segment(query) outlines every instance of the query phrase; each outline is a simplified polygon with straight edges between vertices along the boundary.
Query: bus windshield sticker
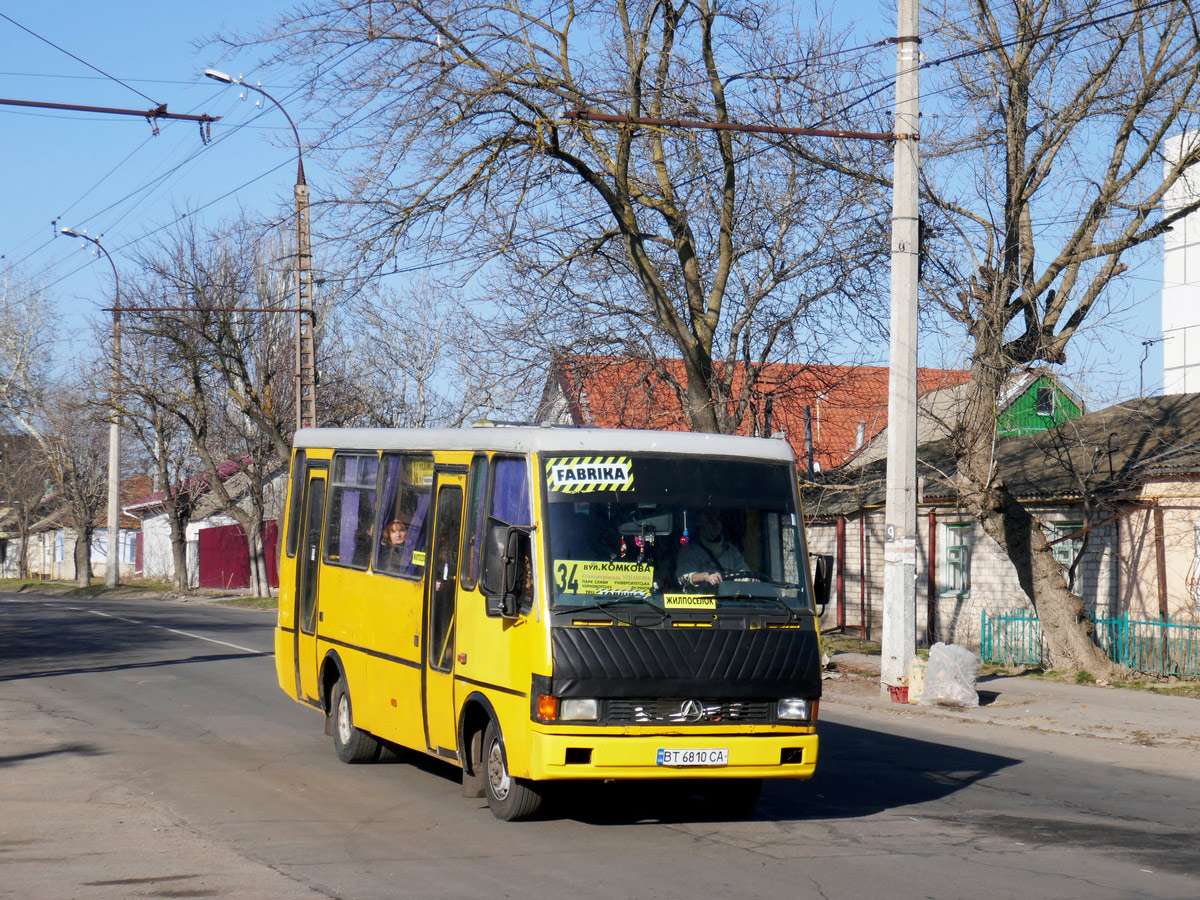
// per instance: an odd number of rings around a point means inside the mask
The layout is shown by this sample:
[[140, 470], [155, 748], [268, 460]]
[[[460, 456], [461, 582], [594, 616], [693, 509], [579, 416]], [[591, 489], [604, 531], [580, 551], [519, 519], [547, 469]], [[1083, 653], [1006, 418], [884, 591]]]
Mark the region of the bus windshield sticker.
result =
[[412, 484], [417, 485], [432, 485], [433, 481], [434, 468], [434, 464], [432, 460], [419, 459], [412, 462], [411, 469]]
[[717, 598], [712, 595], [699, 595], [671, 593], [663, 595], [664, 609], [717, 609]]
[[555, 562], [554, 571], [555, 585], [560, 593], [575, 594], [598, 594], [608, 592], [629, 592], [650, 595], [653, 590], [653, 567], [646, 564], [618, 562], [563, 560]]
[[426, 553], [423, 551], [414, 551], [412, 554], [411, 561], [414, 566], [424, 566], [426, 561]]
[[633, 488], [633, 472], [629, 457], [576, 457], [549, 459], [546, 463], [547, 486], [549, 490], [567, 493], [580, 493], [600, 490], [627, 491]]

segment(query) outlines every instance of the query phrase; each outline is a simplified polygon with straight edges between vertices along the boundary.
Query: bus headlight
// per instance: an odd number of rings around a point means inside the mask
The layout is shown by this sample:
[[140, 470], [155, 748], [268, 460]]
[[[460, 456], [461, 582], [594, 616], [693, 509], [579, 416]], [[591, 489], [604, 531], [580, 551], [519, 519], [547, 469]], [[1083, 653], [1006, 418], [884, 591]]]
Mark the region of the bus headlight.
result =
[[801, 698], [786, 698], [777, 701], [777, 719], [784, 721], [816, 721], [819, 705], [819, 700], [812, 700]]
[[597, 699], [564, 698], [560, 700], [559, 721], [596, 721], [599, 716], [599, 703]]

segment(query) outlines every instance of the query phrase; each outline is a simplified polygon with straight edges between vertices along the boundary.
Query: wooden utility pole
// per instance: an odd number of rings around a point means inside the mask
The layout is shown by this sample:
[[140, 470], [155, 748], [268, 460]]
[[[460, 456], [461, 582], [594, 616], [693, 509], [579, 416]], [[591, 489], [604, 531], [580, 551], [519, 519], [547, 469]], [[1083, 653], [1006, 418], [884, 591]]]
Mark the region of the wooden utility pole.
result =
[[314, 336], [314, 310], [311, 291], [311, 252], [309, 218], [309, 187], [303, 180], [303, 169], [295, 188], [296, 216], [296, 310], [295, 332], [296, 336], [297, 430], [316, 427], [316, 370]]
[[311, 247], [309, 213], [309, 189], [304, 172], [302, 142], [295, 123], [282, 104], [259, 85], [254, 85], [214, 69], [206, 69], [205, 75], [223, 84], [238, 85], [261, 95], [273, 103], [285, 117], [293, 132], [297, 150], [297, 176], [294, 190], [296, 235], [295, 270], [295, 383], [296, 425], [297, 431], [316, 426], [316, 389], [317, 377], [314, 338], [315, 314], [311, 292]]
[[918, 173], [919, 169], [918, 0], [899, 0], [898, 19], [893, 196], [889, 389], [885, 523], [885, 551], [881, 677], [881, 693], [887, 693], [887, 685], [900, 685], [916, 647], [916, 575], [917, 543], [916, 490], [917, 304], [919, 245]]

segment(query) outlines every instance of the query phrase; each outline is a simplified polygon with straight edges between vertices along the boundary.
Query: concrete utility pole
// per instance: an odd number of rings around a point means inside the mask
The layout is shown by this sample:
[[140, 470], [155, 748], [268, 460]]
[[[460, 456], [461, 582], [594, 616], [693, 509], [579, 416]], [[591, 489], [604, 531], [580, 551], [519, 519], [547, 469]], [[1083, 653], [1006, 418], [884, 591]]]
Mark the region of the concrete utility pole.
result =
[[918, 0], [900, 0], [898, 12], [897, 64], [892, 245], [889, 389], [885, 529], [884, 599], [881, 671], [881, 692], [887, 694], [887, 685], [900, 685], [916, 647], [916, 570], [917, 542], [916, 491], [917, 303], [919, 248], [918, 174], [919, 168]]
[[256, 92], [272, 102], [283, 114], [293, 132], [296, 144], [298, 165], [296, 185], [294, 189], [296, 237], [295, 286], [296, 426], [298, 430], [316, 426], [316, 370], [314, 336], [315, 315], [312, 303], [311, 252], [309, 210], [309, 187], [306, 182], [302, 154], [302, 144], [295, 123], [282, 105], [262, 88], [213, 69], [207, 69], [204, 75], [225, 84], [235, 84]]
[[106, 570], [105, 583], [107, 588], [115, 588], [119, 585], [120, 516], [120, 438], [121, 418], [119, 410], [120, 373], [121, 369], [120, 320], [121, 308], [118, 273], [114, 262], [99, 240], [73, 228], [65, 227], [60, 231], [67, 236], [81, 238], [92, 243], [106, 258], [113, 270], [115, 301], [113, 308], [113, 332], [111, 388], [113, 407], [109, 436], [107, 519], [108, 546], [106, 556]]

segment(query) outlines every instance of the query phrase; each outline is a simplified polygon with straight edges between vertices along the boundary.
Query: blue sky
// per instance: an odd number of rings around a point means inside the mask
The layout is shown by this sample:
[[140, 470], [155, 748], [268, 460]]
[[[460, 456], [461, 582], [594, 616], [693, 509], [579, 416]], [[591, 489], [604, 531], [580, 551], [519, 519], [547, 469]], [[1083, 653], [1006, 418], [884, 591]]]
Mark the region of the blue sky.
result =
[[298, 119], [303, 111], [298, 100], [288, 103], [291, 86], [255, 69], [254, 54], [225, 56], [220, 46], [196, 47], [209, 35], [227, 29], [249, 29], [281, 8], [278, 1], [248, 0], [238, 3], [150, 3], [119, 0], [103, 3], [9, 4], [4, 13], [24, 28], [0, 17], [0, 38], [6, 50], [0, 69], [0, 98], [144, 110], [165, 103], [170, 112], [220, 116], [207, 146], [202, 143], [198, 123], [179, 121], [162, 122], [157, 137], [144, 118], [0, 106], [0, 161], [4, 174], [5, 215], [0, 218], [0, 250], [5, 268], [17, 267], [30, 277], [47, 276], [67, 329], [82, 330], [85, 318], [101, 308], [100, 296], [111, 289], [111, 268], [88, 243], [54, 233], [63, 226], [84, 230], [101, 241], [120, 269], [151, 234], [188, 214], [216, 222], [247, 209], [271, 214], [290, 203], [295, 174], [295, 140], [276, 109], [255, 107], [255, 98], [239, 100], [240, 90], [203, 77], [206, 65], [257, 80]]
[[[46, 274], [65, 326], [82, 336], [88, 316], [97, 316], [111, 283], [111, 269], [85, 242], [55, 234], [63, 225], [85, 230], [100, 240], [120, 267], [155, 233], [186, 214], [213, 223], [247, 212], [271, 216], [291, 207], [296, 157], [290, 130], [277, 110], [239, 99], [239, 90], [202, 77], [208, 65], [258, 82], [284, 104], [305, 135], [303, 106], [286, 73], [256, 69], [256, 52], [233, 53], [215, 45], [201, 46], [206, 37], [222, 31], [248, 31], [286, 7], [280, 0], [244, 0], [238, 3], [132, 2], [86, 3], [68, 0], [51, 4], [9, 4], [1, 11], [29, 31], [0, 18], [5, 60], [0, 66], [0, 98], [140, 109], [166, 102], [171, 112], [222, 116], [212, 128], [212, 144], [203, 145], [195, 122], [164, 122], [157, 137], [143, 118], [0, 107], [0, 162], [4, 174], [4, 215], [0, 217], [0, 252], [4, 268], [14, 266], [34, 277]], [[1126, 314], [1088, 331], [1076, 346], [1063, 374], [1087, 373], [1074, 383], [1092, 407], [1137, 395], [1142, 381], [1148, 394], [1161, 387], [1161, 347], [1153, 346], [1142, 369], [1143, 339], [1159, 337], [1161, 264], [1157, 248], [1137, 261], [1127, 283]], [[933, 340], [923, 345], [922, 364], [956, 364], [947, 349], [958, 342]], [[306, 156], [306, 170], [315, 201], [329, 180], [314, 157]], [[864, 38], [892, 33], [889, 14], [862, 21]]]

